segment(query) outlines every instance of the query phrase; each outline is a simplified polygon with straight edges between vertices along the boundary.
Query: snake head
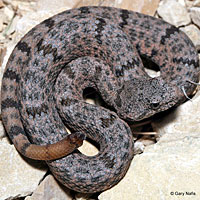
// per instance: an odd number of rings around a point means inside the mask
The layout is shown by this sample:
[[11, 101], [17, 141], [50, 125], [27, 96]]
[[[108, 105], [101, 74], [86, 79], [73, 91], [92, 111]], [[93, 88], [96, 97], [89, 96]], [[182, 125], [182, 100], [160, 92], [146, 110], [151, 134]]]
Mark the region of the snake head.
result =
[[117, 95], [114, 101], [114, 106], [119, 116], [120, 117], [126, 120], [137, 121], [150, 117], [159, 112], [164, 111], [176, 105], [177, 101], [178, 87], [175, 86], [168, 83], [160, 77], [152, 78], [135, 79], [130, 81], [125, 82], [123, 86], [118, 90]]

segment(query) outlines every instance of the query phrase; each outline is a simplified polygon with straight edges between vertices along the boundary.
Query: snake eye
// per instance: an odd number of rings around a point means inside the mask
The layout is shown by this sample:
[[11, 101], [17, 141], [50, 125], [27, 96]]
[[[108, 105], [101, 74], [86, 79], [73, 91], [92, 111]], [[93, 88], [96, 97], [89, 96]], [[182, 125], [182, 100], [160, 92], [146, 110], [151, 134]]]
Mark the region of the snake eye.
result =
[[152, 102], [150, 105], [151, 109], [153, 109], [154, 110], [159, 108], [160, 106], [161, 105], [157, 102]]

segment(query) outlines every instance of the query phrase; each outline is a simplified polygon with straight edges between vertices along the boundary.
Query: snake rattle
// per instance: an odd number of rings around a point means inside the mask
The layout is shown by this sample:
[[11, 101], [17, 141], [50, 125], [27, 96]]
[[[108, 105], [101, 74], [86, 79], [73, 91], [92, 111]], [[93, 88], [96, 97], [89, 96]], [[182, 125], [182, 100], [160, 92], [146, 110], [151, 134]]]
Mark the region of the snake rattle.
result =
[[[1, 92], [2, 118], [6, 131], [18, 151], [25, 156], [34, 159], [45, 160], [54, 176], [64, 185], [76, 191], [87, 193], [99, 192], [110, 188], [121, 180], [126, 173], [133, 157], [133, 140], [131, 131], [126, 121], [139, 121], [184, 102], [187, 96], [192, 94], [199, 79], [198, 74], [199, 70], [198, 55], [190, 39], [177, 28], [159, 19], [142, 14], [122, 9], [107, 7], [84, 7], [68, 10], [43, 21], [24, 36], [14, 49], [9, 59], [4, 73]], [[95, 89], [112, 109], [112, 111], [103, 107], [86, 103], [83, 98], [83, 90], [91, 87]], [[76, 149], [81, 146], [85, 137], [89, 138], [99, 144], [99, 153], [94, 156], [87, 156], [82, 154]], [[152, 78], [145, 72], [141, 56], [148, 58], [160, 67], [160, 76]], [[71, 134], [66, 133], [66, 127], [71, 130]]]

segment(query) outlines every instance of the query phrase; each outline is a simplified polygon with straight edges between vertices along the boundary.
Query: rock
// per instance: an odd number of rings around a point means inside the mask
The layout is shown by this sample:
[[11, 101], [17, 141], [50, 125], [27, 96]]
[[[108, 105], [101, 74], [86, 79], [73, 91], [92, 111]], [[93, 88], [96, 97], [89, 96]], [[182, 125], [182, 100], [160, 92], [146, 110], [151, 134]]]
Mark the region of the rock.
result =
[[172, 0], [164, 0], [162, 1], [161, 1], [157, 10], [158, 14], [166, 21], [176, 26], [181, 26], [189, 24], [191, 21], [190, 16], [186, 8], [176, 1]]
[[11, 21], [14, 16], [14, 14], [15, 14], [13, 10], [7, 6], [4, 8], [4, 13], [6, 16], [9, 22], [10, 21]]
[[2, 138], [5, 137], [5, 131], [1, 120], [0, 123], [0, 142]]
[[95, 104], [95, 99], [89, 98], [88, 97], [85, 101], [90, 104], [94, 104], [93, 105]]
[[174, 132], [164, 135], [157, 144], [146, 147], [144, 153], [135, 156], [126, 175], [122, 181], [110, 190], [104, 192], [99, 196], [99, 200], [120, 200], [124, 199], [133, 200], [138, 199], [147, 200], [151, 199], [158, 200], [162, 199], [169, 200], [174, 199], [174, 192], [184, 192], [185, 198], [190, 200], [190, 198], [195, 200], [199, 199], [200, 187], [199, 188], [200, 180], [200, 173], [199, 175], [200, 167], [200, 135], [198, 132], [194, 133], [179, 133]]
[[4, 31], [3, 30], [3, 20], [4, 19], [0, 18], [0, 32]]
[[141, 1], [135, 0], [131, 0], [133, 1], [127, 0], [118, 1], [114, 0], [105, 1], [95, 0], [96, 1], [90, 0], [82, 0], [84, 1], [80, 1], [76, 6], [76, 7], [87, 6], [95, 5], [96, 6], [100, 5], [101, 6], [112, 6], [120, 8], [132, 10], [146, 14], [150, 15], [154, 15], [158, 6], [159, 2], [159, 0], [139, 0]]
[[148, 146], [154, 144], [155, 144], [155, 138], [149, 135], [146, 135], [142, 136], [139, 140], [138, 138], [137, 142], [141, 142], [144, 146]]
[[4, 56], [5, 56], [6, 52], [6, 48], [5, 47], [0, 45], [0, 67], [2, 65]]
[[151, 77], [153, 78], [156, 77], [160, 76], [160, 71], [154, 71], [156, 70], [146, 68], [144, 64], [144, 69], [147, 74]]
[[104, 1], [98, 0], [81, 0], [83, 1], [78, 1], [75, 7], [90, 6], [111, 6], [109, 7], [116, 6], [116, 8], [118, 4], [119, 3], [114, 0], [108, 0], [106, 1], [102, 0]]
[[136, 141], [134, 144], [134, 155], [138, 154], [143, 153], [143, 152], [145, 148], [144, 144], [140, 141]]
[[[8, 59], [13, 49], [16, 44], [16, 42], [10, 41], [12, 42], [7, 42], [6, 47], [7, 48], [3, 47], [2, 46], [1, 54], [2, 52], [1, 57], [1, 62], [2, 64], [1, 63], [0, 74], [0, 91], [1, 89], [1, 83], [3, 82], [1, 82], [4, 70]], [[1, 104], [0, 106], [1, 108]], [[0, 111], [1, 113], [1, 109]]]
[[193, 0], [193, 6], [198, 7], [196, 6], [200, 6], [200, 0]]
[[11, 0], [9, 3], [9, 5], [17, 12], [15, 13], [17, 16], [21, 16], [19, 17], [23, 16], [28, 13], [30, 14], [30, 12], [33, 12], [37, 6], [37, 3], [35, 3], [39, 0], [13, 0], [15, 1]]
[[194, 24], [196, 24], [199, 28], [200, 26], [200, 7], [192, 7], [190, 10], [191, 17]]
[[37, 187], [38, 184], [45, 174], [47, 170], [41, 162], [35, 161], [27, 161], [19, 155], [14, 146], [8, 143], [6, 138], [3, 138], [5, 139], [0, 140], [0, 186], [1, 184], [0, 191], [0, 199], [9, 199], [9, 200], [28, 195], [34, 191]]
[[4, 33], [6, 36], [9, 35], [13, 34], [15, 32], [16, 28], [16, 26], [20, 18], [19, 16], [15, 16], [12, 20], [10, 25], [8, 27], [5, 33], [4, 31]]
[[[4, 24], [8, 24], [9, 22], [7, 15], [5, 13], [5, 8], [1, 8], [3, 9], [0, 9], [0, 18], [3, 24], [4, 25]], [[4, 26], [2, 27], [4, 28]]]
[[191, 24], [191, 25], [186, 26], [182, 28], [179, 29], [186, 33], [193, 42], [197, 49], [200, 50], [200, 39], [199, 41], [200, 35], [200, 31], [195, 25]]
[[0, 0], [0, 8], [4, 7], [4, 4], [2, 0]]
[[137, 1], [139, 0], [135, 0], [129, 1], [131, 0], [126, 0], [124, 1], [119, 1], [119, 7], [122, 8], [131, 10], [143, 13], [143, 14], [147, 14], [153, 16], [154, 16], [155, 13], [157, 8], [158, 8], [159, 2], [159, 0], [143, 0]]
[[152, 123], [152, 125], [155, 131], [161, 136], [167, 133], [200, 133], [200, 116], [198, 112], [196, 112], [200, 110], [200, 91], [198, 91], [191, 101], [188, 101], [181, 105], [177, 108], [171, 113], [163, 119], [161, 121], [161, 119], [157, 122]]
[[112, 6], [120, 8], [127, 9], [139, 12], [146, 14], [151, 15], [153, 16], [155, 13], [159, 3], [159, 0], [143, 0], [137, 1], [139, 0], [134, 0], [130, 1], [130, 0], [117, 1], [113, 0], [106, 1], [94, 0], [96, 1], [90, 0], [84, 0], [80, 2], [76, 5], [77, 7], [93, 5], [99, 6], [97, 5], [106, 6]]
[[77, 6], [75, 5], [80, 1], [76, 0], [75, 1], [67, 0], [56, 0], [52, 1], [46, 0], [42, 0], [38, 1], [37, 7], [37, 11], [41, 12], [47, 15], [49, 14], [52, 15], [56, 14], [63, 11]]
[[52, 175], [48, 175], [41, 183], [38, 187], [33, 193], [32, 195], [25, 198], [25, 200], [61, 200], [72, 200], [72, 197], [70, 193], [70, 190], [67, 188], [58, 183]]
[[92, 156], [97, 155], [99, 151], [98, 150], [96, 147], [89, 142], [84, 140], [83, 145], [77, 149], [80, 151], [80, 152], [88, 156]]
[[197, 7], [200, 6], [200, 0], [185, 0], [186, 6], [189, 8], [193, 7]]
[[187, 0], [175, 0], [184, 7], [186, 7], [186, 2], [185, 1]]

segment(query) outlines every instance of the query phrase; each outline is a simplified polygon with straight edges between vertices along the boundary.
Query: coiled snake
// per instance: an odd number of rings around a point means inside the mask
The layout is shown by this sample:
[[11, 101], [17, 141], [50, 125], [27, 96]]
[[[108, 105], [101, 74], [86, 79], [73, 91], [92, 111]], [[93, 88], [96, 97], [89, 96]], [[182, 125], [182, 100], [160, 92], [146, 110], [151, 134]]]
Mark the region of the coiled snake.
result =
[[[184, 102], [187, 96], [193, 92], [198, 81], [199, 66], [197, 53], [190, 39], [177, 28], [159, 19], [131, 11], [108, 7], [83, 7], [76, 9], [68, 10], [46, 20], [29, 31], [16, 46], [10, 57], [3, 77], [2, 90], [2, 119], [7, 132], [18, 151], [24, 155], [34, 159], [47, 160], [47, 163], [55, 177], [66, 186], [80, 192], [89, 193], [106, 190], [120, 181], [125, 174], [133, 157], [133, 140], [131, 131], [125, 120], [134, 121], [139, 121]], [[86, 103], [83, 98], [83, 90], [89, 87], [93, 87], [113, 110]], [[99, 152], [96, 156], [86, 156], [74, 150], [81, 145], [86, 136], [98, 143], [100, 147]], [[149, 77], [145, 71], [140, 56], [148, 58], [159, 66], [161, 75], [154, 78]], [[69, 135], [66, 131], [66, 126], [73, 132]]]

